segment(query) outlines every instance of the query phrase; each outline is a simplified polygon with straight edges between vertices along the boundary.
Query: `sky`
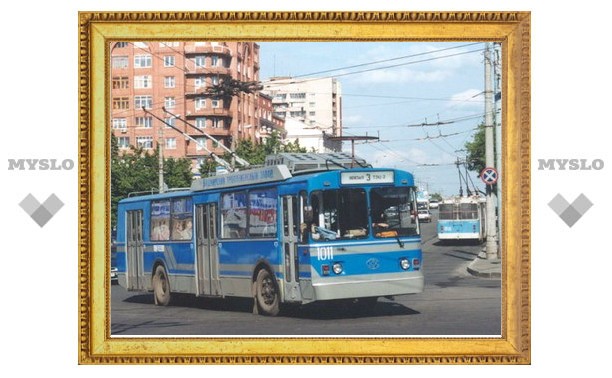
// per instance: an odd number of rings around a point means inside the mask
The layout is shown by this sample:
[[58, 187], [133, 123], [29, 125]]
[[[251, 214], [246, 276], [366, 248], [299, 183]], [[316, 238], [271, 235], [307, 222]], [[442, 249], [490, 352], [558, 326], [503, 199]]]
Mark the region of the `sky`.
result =
[[[379, 136], [379, 142], [356, 142], [355, 153], [377, 167], [394, 167], [412, 172], [423, 189], [446, 196], [459, 194], [460, 188], [459, 174], [455, 162], [457, 158], [465, 159], [465, 142], [471, 141], [476, 127], [484, 121], [484, 43], [468, 42], [260, 42], [261, 80], [266, 81], [275, 76], [288, 76], [301, 78], [334, 77], [341, 83], [342, 91], [343, 136]], [[469, 172], [470, 186], [484, 191], [484, 186], [475, 172]], [[343, 143], [344, 151], [350, 152], [351, 146], [349, 141]], [[461, 186], [466, 193], [464, 182]]]

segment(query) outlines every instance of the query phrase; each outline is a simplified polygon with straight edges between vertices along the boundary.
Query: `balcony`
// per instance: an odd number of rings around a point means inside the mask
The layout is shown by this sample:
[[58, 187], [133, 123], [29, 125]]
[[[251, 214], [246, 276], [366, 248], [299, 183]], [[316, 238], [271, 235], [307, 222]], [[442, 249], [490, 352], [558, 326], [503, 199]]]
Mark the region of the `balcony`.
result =
[[226, 46], [218, 45], [211, 45], [207, 44], [205, 45], [185, 44], [185, 54], [188, 55], [211, 54], [216, 54], [223, 55], [231, 57], [232, 56], [232, 52], [230, 48]]
[[216, 108], [205, 107], [201, 108], [195, 108], [191, 111], [188, 112], [188, 118], [199, 116], [210, 117], [214, 116], [219, 117], [231, 117], [232, 115], [230, 109], [222, 108]]
[[231, 72], [230, 68], [222, 66], [212, 66], [208, 65], [202, 66], [196, 66], [194, 62], [188, 59], [185, 63], [185, 75], [205, 75], [209, 76], [213, 75], [226, 76], [231, 76]]

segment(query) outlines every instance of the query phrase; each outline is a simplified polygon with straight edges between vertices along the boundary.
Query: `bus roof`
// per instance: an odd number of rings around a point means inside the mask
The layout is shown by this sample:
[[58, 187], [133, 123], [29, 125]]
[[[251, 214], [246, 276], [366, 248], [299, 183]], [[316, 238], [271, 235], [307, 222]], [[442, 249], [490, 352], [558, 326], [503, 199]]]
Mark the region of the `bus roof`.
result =
[[410, 186], [414, 186], [414, 179], [412, 174], [405, 171], [389, 168], [369, 168], [335, 169], [313, 172], [309, 171], [293, 176], [285, 165], [277, 165], [244, 170], [195, 180], [190, 189], [175, 190], [163, 193], [153, 193], [145, 195], [128, 197], [119, 202], [124, 203], [136, 202], [144, 200], [152, 200], [167, 199], [184, 196], [206, 191], [214, 191], [239, 187], [282, 182], [289, 184], [305, 181], [311, 182], [316, 186], [323, 186], [331, 184], [338, 186], [390, 184], [396, 184]]

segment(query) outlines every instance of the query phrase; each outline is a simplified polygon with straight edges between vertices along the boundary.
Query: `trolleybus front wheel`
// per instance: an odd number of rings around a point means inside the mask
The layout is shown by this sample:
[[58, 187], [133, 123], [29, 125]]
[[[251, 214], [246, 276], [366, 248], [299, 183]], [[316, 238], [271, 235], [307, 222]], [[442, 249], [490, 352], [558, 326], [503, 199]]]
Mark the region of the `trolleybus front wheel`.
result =
[[258, 273], [256, 279], [256, 300], [259, 313], [270, 316], [278, 315], [280, 307], [279, 292], [273, 275], [266, 269], [261, 269]]
[[153, 287], [155, 304], [159, 306], [167, 306], [170, 302], [171, 296], [170, 287], [167, 274], [165, 269], [163, 265], [159, 265], [155, 270], [153, 278]]

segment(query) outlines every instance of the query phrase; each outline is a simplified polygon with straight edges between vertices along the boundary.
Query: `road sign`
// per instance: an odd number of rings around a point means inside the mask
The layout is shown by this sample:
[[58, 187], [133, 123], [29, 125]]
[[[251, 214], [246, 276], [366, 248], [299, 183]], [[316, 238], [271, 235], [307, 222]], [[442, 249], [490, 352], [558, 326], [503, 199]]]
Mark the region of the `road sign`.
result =
[[480, 175], [481, 179], [485, 184], [489, 185], [493, 185], [497, 182], [498, 178], [498, 173], [495, 168], [489, 167], [485, 167], [482, 171]]

